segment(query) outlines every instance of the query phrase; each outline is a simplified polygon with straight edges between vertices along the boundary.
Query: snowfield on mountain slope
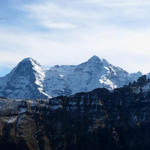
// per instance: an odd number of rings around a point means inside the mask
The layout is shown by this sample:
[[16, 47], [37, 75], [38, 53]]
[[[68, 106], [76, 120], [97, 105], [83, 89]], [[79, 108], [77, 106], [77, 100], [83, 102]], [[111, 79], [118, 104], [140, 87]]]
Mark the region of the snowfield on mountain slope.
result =
[[107, 62], [105, 59], [101, 59], [96, 56], [94, 56], [91, 58], [86, 62], [76, 66], [56, 66], [51, 68], [46, 72], [45, 85], [45, 92], [49, 95], [55, 96], [64, 95], [69, 95], [74, 94], [80, 92], [85, 92], [90, 91], [96, 88], [106, 88], [110, 90], [112, 90], [115, 88], [120, 87], [127, 84], [131, 81], [131, 82], [138, 79], [142, 74], [140, 73], [130, 74], [122, 69], [118, 67], [116, 67]]

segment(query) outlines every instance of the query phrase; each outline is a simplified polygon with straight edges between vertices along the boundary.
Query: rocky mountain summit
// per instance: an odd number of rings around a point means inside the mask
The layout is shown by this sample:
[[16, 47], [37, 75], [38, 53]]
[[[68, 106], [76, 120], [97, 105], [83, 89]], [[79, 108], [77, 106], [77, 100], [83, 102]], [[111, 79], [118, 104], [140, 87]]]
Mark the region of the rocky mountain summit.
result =
[[43, 70], [40, 64], [31, 58], [26, 58], [20, 62], [9, 74], [4, 77], [0, 78], [0, 96], [17, 99], [28, 99], [28, 98], [32, 99], [36, 99], [36, 97], [41, 98], [47, 98], [48, 96], [47, 94], [43, 92], [43, 84], [45, 75]]
[[0, 149], [3, 150], [44, 150], [90, 150], [92, 149], [97, 150], [101, 149], [106, 150], [150, 150], [150, 131], [149, 133], [150, 125], [150, 89], [144, 90], [150, 85], [150, 80], [146, 76], [142, 76], [135, 82], [121, 88], [110, 91], [104, 88], [94, 90], [90, 92], [83, 92], [68, 97], [66, 96], [61, 96], [45, 100], [17, 100], [0, 98]]
[[126, 85], [130, 82], [135, 81], [143, 74], [139, 72], [131, 74], [124, 70], [111, 64], [104, 59], [100, 59], [98, 56], [94, 56], [88, 60], [88, 61], [78, 65], [70, 66], [65, 65], [59, 66], [57, 65], [45, 71], [42, 66], [36, 61], [31, 58], [26, 58], [19, 63], [9, 74], [4, 77], [0, 78], [0, 96], [15, 99], [46, 99], [51, 97], [62, 96], [60, 95], [67, 96], [72, 95], [79, 92], [87, 92], [93, 90], [97, 88], [106, 88], [110, 90]]

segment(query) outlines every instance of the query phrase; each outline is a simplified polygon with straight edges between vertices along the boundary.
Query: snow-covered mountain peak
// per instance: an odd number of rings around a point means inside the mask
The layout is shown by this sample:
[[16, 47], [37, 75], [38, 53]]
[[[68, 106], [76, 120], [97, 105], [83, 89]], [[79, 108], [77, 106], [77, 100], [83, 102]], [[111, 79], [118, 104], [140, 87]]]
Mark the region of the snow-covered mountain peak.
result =
[[21, 61], [9, 74], [2, 78], [0, 78], [0, 96], [11, 98], [18, 98], [25, 99], [29, 98], [33, 99], [53, 97], [63, 95], [69, 95], [74, 94], [80, 92], [87, 92], [92, 90], [96, 88], [106, 88], [112, 90], [117, 87], [121, 87], [128, 84], [131, 81], [137, 80], [141, 73], [131, 74], [122, 69], [111, 64], [104, 59], [100, 58], [97, 56], [93, 56], [87, 61], [81, 64], [72, 66], [73, 65], [65, 65], [59, 66], [57, 65], [47, 70], [43, 70], [42, 66], [38, 62], [31, 58], [26, 58]]
[[45, 78], [45, 74], [42, 67], [41, 66], [38, 62], [31, 58], [26, 58], [19, 62], [18, 64], [9, 74], [2, 78], [0, 78], [0, 96], [4, 96], [4, 97], [20, 99], [30, 98], [34, 99], [35, 98], [45, 98], [49, 96], [43, 91], [43, 83]]
[[86, 62], [78, 66], [81, 67], [81, 66], [85, 68], [84, 69], [86, 68], [92, 70], [96, 70], [94, 71], [98, 70], [101, 70], [103, 67], [105, 69], [107, 67], [111, 66], [111, 65], [108, 61], [103, 58], [99, 58], [98, 56], [94, 56], [92, 57]]
[[25, 58], [20, 62], [31, 62], [32, 59], [33, 61], [33, 58], [29, 57]]
[[108, 63], [105, 59], [101, 58], [99, 58], [99, 57], [95, 55], [91, 57], [87, 62], [88, 63], [102, 63], [100, 64], [104, 63]]
[[14, 75], [18, 74], [23, 75], [29, 75], [33, 73], [40, 74], [44, 76], [44, 72], [43, 69], [39, 63], [35, 60], [31, 58], [26, 58], [24, 59], [20, 62], [18, 64], [13, 70], [11, 73], [12, 73], [12, 72], [16, 74]]
[[37, 61], [32, 58], [28, 57], [29, 58], [25, 58], [17, 65], [21, 65], [22, 64], [35, 66], [36, 65], [41, 66]]
[[88, 61], [100, 61], [100, 58], [97, 56], [95, 55], [91, 57]]

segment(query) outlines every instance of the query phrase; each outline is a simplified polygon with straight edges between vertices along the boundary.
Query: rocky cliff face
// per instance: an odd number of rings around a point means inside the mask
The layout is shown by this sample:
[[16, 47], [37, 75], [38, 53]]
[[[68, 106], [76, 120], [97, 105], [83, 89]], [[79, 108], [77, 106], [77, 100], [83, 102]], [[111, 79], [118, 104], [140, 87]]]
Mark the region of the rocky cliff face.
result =
[[106, 150], [148, 150], [150, 147], [150, 131], [149, 133], [150, 125], [150, 90], [143, 90], [149, 83], [150, 81], [146, 79], [146, 76], [142, 76], [138, 81], [125, 87], [116, 89], [113, 91], [109, 91], [106, 89], [95, 89], [94, 91], [86, 93], [81, 93], [68, 97], [62, 96], [47, 100], [11, 100], [0, 98], [0, 149], [3, 150], [11, 149], [18, 150], [71, 150], [90, 150], [92, 149], [97, 150], [101, 149]]

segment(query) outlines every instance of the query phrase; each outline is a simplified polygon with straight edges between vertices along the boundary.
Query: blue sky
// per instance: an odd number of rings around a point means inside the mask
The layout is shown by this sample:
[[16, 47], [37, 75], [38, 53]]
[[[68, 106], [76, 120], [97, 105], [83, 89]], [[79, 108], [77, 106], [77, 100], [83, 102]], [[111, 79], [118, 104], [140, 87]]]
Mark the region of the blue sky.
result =
[[57, 64], [78, 64], [85, 61], [93, 55], [97, 55], [106, 59], [113, 64], [121, 67], [130, 72], [135, 72], [139, 70], [145, 73], [150, 72], [149, 64], [150, 66], [150, 0], [89, 0], [22, 0], [1, 0], [0, 5], [0, 76], [4, 75], [10, 71], [19, 61], [26, 57], [31, 57], [35, 59], [45, 66], [51, 66]]

